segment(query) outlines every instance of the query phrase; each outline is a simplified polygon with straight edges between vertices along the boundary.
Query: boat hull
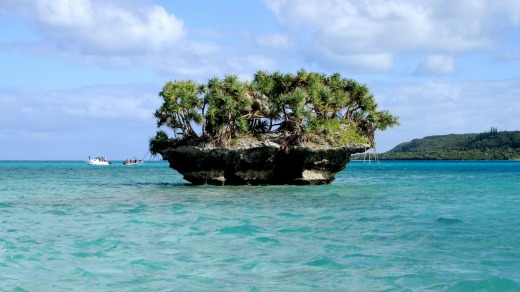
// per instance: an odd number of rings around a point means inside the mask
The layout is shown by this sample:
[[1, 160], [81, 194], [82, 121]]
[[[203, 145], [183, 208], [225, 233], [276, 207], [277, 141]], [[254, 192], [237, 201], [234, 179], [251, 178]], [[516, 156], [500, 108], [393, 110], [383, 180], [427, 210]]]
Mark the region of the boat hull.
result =
[[107, 166], [111, 164], [108, 162], [95, 162], [89, 161], [88, 163], [91, 165], [107, 165]]
[[95, 157], [97, 158], [89, 159], [87, 162], [91, 165], [102, 165], [106, 166], [111, 165], [111, 162], [106, 159], [107, 158], [101, 157]]
[[124, 165], [133, 165], [142, 164], [143, 162], [142, 160], [135, 158], [133, 159], [128, 159], [123, 162]]
[[130, 163], [125, 163], [125, 162], [122, 164], [127, 165], [136, 165], [141, 164], [144, 162]]

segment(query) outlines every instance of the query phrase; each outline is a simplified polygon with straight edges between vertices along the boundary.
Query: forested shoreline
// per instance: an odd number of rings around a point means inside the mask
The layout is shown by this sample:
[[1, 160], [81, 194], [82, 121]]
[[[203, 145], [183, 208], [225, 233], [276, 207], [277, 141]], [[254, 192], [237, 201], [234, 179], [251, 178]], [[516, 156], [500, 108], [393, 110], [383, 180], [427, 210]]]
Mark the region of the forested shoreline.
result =
[[[431, 136], [426, 137], [399, 144], [388, 152], [382, 153], [377, 155], [378, 159], [383, 160], [520, 160], [520, 131], [499, 131], [495, 128], [491, 128], [491, 130], [483, 133], [461, 134], [455, 134]], [[358, 155], [353, 159], [363, 159], [363, 155]]]

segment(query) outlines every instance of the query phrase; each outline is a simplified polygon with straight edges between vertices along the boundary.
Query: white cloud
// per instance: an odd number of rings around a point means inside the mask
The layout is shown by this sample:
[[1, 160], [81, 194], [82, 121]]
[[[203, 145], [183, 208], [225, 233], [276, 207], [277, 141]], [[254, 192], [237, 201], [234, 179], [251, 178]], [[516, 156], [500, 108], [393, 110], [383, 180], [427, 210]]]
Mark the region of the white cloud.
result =
[[[252, 72], [262, 69], [280, 68], [275, 65], [276, 55], [265, 54], [265, 45], [281, 49], [289, 44], [283, 35], [273, 34], [256, 39], [248, 34], [241, 34], [237, 31], [217, 31], [210, 37], [207, 32], [195, 29], [189, 30], [184, 27], [184, 22], [162, 6], [150, 5], [150, 1], [134, 1], [114, 0], [109, 2], [100, 0], [58, 0], [54, 1], [38, 0], [9, 0], [10, 6], [4, 3], [0, 4], [1, 9], [23, 15], [39, 34], [37, 41], [28, 42], [0, 43], [0, 49], [49, 57], [70, 61], [81, 66], [90, 65], [100, 66], [104, 68], [135, 68], [155, 71], [170, 78], [188, 78], [201, 79], [228, 74], [251, 75]], [[263, 43], [264, 50], [258, 44]]]
[[164, 7], [156, 6], [145, 7], [141, 6], [136, 7], [106, 4], [92, 0], [79, 0], [75, 1], [63, 0], [50, 1], [42, 0], [34, 0], [32, 15], [34, 20], [44, 35], [57, 45], [65, 49], [81, 52], [88, 55], [119, 54], [133, 54], [145, 52], [157, 52], [168, 48], [180, 40], [185, 34], [182, 21], [165, 11]]
[[44, 127], [48, 129], [74, 126], [79, 126], [90, 120], [122, 120], [140, 122], [153, 122], [153, 111], [160, 105], [160, 100], [156, 95], [160, 88], [153, 89], [149, 86], [113, 85], [115, 86], [97, 86], [65, 90], [33, 89], [1, 89], [0, 94], [0, 120], [5, 126], [4, 131], [8, 128], [31, 127]]
[[428, 75], [429, 74], [433, 74], [446, 75], [455, 73], [455, 70], [453, 62], [453, 57], [445, 55], [429, 55], [424, 61], [419, 64], [419, 68], [417, 69], [416, 74], [420, 74], [420, 75], [424, 74]]
[[520, 59], [520, 47], [518, 47], [516, 48], [510, 49], [504, 52], [501, 57], [505, 60], [508, 61], [519, 59]]
[[[102, 65], [104, 67], [128, 68], [129, 67], [149, 69], [180, 78], [206, 78], [217, 74], [230, 73], [238, 67], [242, 72], [233, 73], [248, 74], [259, 69], [291, 69], [312, 65], [313, 68], [350, 71], [349, 72], [384, 72], [395, 69], [409, 56], [451, 56], [451, 66], [455, 63], [455, 57], [474, 50], [486, 50], [503, 44], [506, 37], [502, 33], [501, 28], [516, 29], [520, 25], [520, 5], [514, 0], [264, 0], [265, 5], [274, 13], [279, 25], [277, 29], [262, 31], [260, 35], [251, 35], [250, 31], [240, 31], [240, 28], [214, 29], [208, 19], [207, 27], [185, 27], [184, 21], [175, 15], [176, 11], [167, 11], [165, 8], [147, 0], [5, 0], [0, 4], [0, 11], [22, 13], [34, 24], [32, 29], [39, 33], [36, 43], [3, 43], [0, 47], [12, 51], [51, 56], [59, 59], [72, 60], [74, 63]], [[422, 74], [450, 74], [456, 71], [450, 67], [449, 57], [442, 61], [434, 59], [439, 57], [429, 57], [420, 65]], [[503, 55], [508, 58], [517, 58], [518, 54], [513, 49]], [[260, 57], [260, 62], [243, 61]]]
[[156, 95], [160, 88], [152, 85], [115, 85], [113, 86], [96, 86], [63, 90], [41, 89], [0, 89], [0, 143], [3, 147], [0, 159], [81, 159], [101, 151], [112, 158], [123, 159], [127, 156], [142, 155], [146, 154], [148, 138], [155, 134], [156, 125], [153, 113], [160, 105], [161, 99]]
[[288, 35], [278, 34], [269, 34], [271, 35], [267, 35], [259, 36], [257, 39], [257, 43], [262, 46], [264, 46], [270, 48], [281, 50], [285, 50], [289, 48], [290, 46], [289, 40], [287, 36]]
[[520, 79], [502, 81], [435, 81], [428, 81], [417, 83], [385, 83], [369, 84], [381, 108], [389, 109], [391, 113], [399, 116], [401, 126], [380, 133], [376, 136], [376, 140], [380, 146], [380, 151], [386, 151], [401, 142], [432, 135], [458, 133], [478, 133], [488, 130], [492, 125], [500, 130], [517, 130], [520, 123], [520, 117], [517, 113], [520, 107], [517, 101], [520, 93]]
[[319, 62], [324, 67], [331, 70], [346, 69], [361, 69], [375, 72], [391, 70], [394, 66], [394, 62], [392, 56], [388, 54], [346, 54], [341, 54], [341, 52], [333, 52], [324, 47], [325, 48], [317, 48], [310, 56], [311, 59]]
[[[378, 0], [263, 0], [294, 40], [303, 40], [303, 45], [311, 44], [308, 49], [301, 49], [312, 58], [318, 58], [321, 52], [325, 50], [335, 52], [328, 57], [330, 62], [339, 61], [333, 56], [343, 56], [343, 65], [351, 66], [351, 59], [358, 55], [383, 55], [392, 57], [397, 54], [412, 54], [423, 52], [434, 55], [444, 55], [491, 48], [498, 45], [497, 41], [503, 36], [498, 33], [502, 27], [518, 26], [520, 19], [520, 6], [513, 0], [498, 2], [491, 0], [474, 1], [470, 0], [453, 1], [447, 0], [427, 0], [423, 1], [403, 0], [398, 1]], [[373, 70], [375, 65], [367, 58], [365, 64], [361, 58], [359, 64]], [[381, 71], [390, 69], [389, 62], [382, 62]], [[448, 67], [436, 68], [444, 74], [450, 70]], [[448, 65], [446, 59], [443, 65]]]

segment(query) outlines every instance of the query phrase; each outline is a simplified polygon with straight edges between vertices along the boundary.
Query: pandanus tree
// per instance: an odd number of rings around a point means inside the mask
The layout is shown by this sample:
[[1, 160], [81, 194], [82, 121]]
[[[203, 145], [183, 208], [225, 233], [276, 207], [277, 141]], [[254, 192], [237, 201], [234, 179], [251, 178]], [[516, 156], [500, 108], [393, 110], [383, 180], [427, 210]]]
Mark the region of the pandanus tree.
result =
[[213, 78], [209, 80], [205, 97], [205, 101], [208, 106], [207, 112], [205, 113], [206, 121], [205, 131], [208, 137], [220, 144], [224, 144], [231, 139], [238, 133], [242, 133], [247, 132], [247, 112], [250, 111], [251, 100], [248, 94], [248, 87], [247, 83], [239, 81], [237, 76], [233, 75], [228, 75], [223, 79]]
[[175, 135], [180, 135], [186, 139], [192, 139], [198, 136], [193, 127], [192, 122], [199, 124], [203, 121], [203, 116], [201, 112], [202, 105], [202, 101], [199, 96], [199, 88], [195, 82], [190, 80], [188, 81], [183, 81], [167, 82], [159, 94], [163, 99], [163, 104], [155, 113], [158, 127], [165, 125], [173, 130]]
[[[212, 78], [205, 84], [197, 84], [192, 81], [180, 81], [168, 82], [159, 94], [163, 99], [163, 105], [156, 111], [157, 125], [171, 128], [176, 136], [172, 139], [166, 138], [164, 131], [159, 131], [157, 136], [150, 140], [150, 147], [164, 144], [166, 140], [178, 145], [194, 145], [202, 142], [217, 145], [227, 145], [231, 140], [240, 135], [254, 135], [267, 132], [277, 133], [286, 139], [286, 146], [294, 146], [304, 142], [324, 142], [332, 146], [339, 146], [351, 143], [367, 143], [374, 147], [374, 135], [377, 130], [383, 130], [399, 124], [398, 119], [386, 110], [378, 110], [378, 105], [366, 85], [362, 85], [351, 79], [344, 78], [338, 73], [329, 75], [301, 70], [295, 74], [271, 73], [260, 71], [255, 74], [250, 82], [240, 81], [236, 75], [228, 75], [223, 78]], [[199, 131], [195, 130], [194, 125], [199, 125]]]

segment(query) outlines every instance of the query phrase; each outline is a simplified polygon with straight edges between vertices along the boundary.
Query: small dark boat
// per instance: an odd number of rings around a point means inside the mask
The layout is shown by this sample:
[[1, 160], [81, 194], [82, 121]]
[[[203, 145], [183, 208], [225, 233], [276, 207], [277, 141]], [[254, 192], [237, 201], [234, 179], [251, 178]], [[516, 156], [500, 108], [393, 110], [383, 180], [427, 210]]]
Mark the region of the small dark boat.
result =
[[142, 164], [143, 162], [144, 161], [136, 158], [132, 158], [134, 159], [128, 159], [123, 162], [124, 165], [129, 165]]

